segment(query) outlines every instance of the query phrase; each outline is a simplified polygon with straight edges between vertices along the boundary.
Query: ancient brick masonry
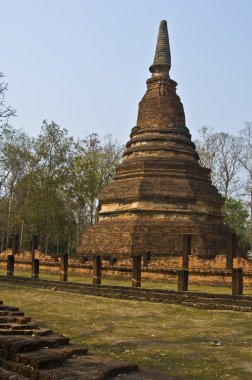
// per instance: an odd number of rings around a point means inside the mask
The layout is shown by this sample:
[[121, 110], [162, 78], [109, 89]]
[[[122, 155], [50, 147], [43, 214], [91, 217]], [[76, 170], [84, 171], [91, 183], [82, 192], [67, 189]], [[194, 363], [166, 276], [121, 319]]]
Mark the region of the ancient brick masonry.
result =
[[192, 254], [208, 257], [213, 257], [217, 254], [225, 253], [228, 229], [224, 224], [221, 210], [223, 199], [211, 183], [210, 176], [210, 170], [200, 166], [199, 157], [186, 124], [183, 106], [176, 92], [176, 82], [171, 79], [169, 74], [171, 62], [167, 25], [166, 21], [161, 21], [154, 61], [150, 68], [152, 75], [147, 81], [147, 91], [139, 105], [137, 125], [133, 128], [123, 156], [123, 162], [118, 166], [114, 180], [106, 187], [102, 191], [99, 198], [99, 221], [88, 229], [83, 236], [78, 249], [79, 254], [109, 255], [131, 256], [145, 254], [149, 252], [153, 255], [181, 254], [183, 245], [182, 234], [192, 234]]

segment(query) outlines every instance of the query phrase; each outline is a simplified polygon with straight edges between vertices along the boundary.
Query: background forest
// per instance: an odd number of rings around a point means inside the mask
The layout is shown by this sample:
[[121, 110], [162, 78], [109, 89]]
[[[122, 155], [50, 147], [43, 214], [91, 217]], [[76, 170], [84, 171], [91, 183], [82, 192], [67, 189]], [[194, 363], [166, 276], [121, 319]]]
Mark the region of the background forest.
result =
[[[101, 138], [94, 133], [82, 139], [76, 139], [68, 135], [68, 131], [54, 122], [43, 121], [40, 132], [37, 137], [30, 137], [23, 131], [15, 129], [10, 123], [11, 118], [13, 122], [17, 112], [5, 103], [7, 85], [2, 74], [0, 72], [0, 249], [2, 250], [9, 246], [11, 234], [20, 234], [20, 248], [25, 250], [28, 246], [28, 242], [34, 234], [38, 235], [42, 252], [59, 253], [63, 252], [74, 253], [80, 237], [87, 226], [95, 222], [98, 197], [100, 190], [110, 182], [115, 173], [115, 169], [121, 160], [124, 147], [110, 137]], [[252, 123], [247, 121], [237, 137], [223, 132], [216, 133], [213, 129], [204, 126], [200, 131], [200, 137], [196, 142], [197, 150], [200, 156], [200, 163], [204, 166], [210, 168], [213, 183], [225, 199], [224, 210], [225, 220], [236, 232], [239, 238], [240, 247], [249, 252], [252, 240], [252, 225], [251, 221], [252, 207]]]

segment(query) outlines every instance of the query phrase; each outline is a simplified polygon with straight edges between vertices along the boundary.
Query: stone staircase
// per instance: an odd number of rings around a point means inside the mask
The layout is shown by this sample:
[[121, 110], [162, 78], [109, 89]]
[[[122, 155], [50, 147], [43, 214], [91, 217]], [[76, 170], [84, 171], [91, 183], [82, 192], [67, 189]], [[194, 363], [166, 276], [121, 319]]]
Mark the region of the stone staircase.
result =
[[84, 347], [75, 345], [70, 343], [69, 338], [54, 333], [49, 329], [41, 328], [35, 323], [31, 322], [31, 318], [27, 316], [17, 308], [5, 305], [0, 300], [0, 379], [22, 380], [25, 379], [45, 380], [60, 379], [77, 379], [94, 380], [109, 379], [114, 376], [127, 374], [138, 370], [138, 365], [116, 362], [106, 358], [93, 355], [88, 353], [88, 349]]
[[28, 379], [39, 380], [107, 380], [111, 379], [140, 380], [175, 380], [175, 378], [169, 376], [158, 372], [141, 369], [135, 364], [120, 362], [101, 356], [99, 356], [89, 353], [87, 348], [69, 343], [69, 338], [62, 335], [55, 334], [52, 330], [45, 328], [41, 328], [35, 323], [31, 322], [31, 318], [27, 316], [16, 307], [12, 307], [5, 305], [0, 300], [0, 380], [26, 380]]

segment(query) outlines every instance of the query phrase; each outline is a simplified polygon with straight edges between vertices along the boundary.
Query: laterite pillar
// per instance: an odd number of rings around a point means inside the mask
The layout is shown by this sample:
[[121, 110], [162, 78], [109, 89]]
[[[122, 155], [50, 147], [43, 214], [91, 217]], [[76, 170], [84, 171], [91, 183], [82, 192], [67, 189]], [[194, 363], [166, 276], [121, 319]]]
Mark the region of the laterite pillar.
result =
[[226, 255], [226, 269], [231, 270], [233, 269], [233, 259], [236, 255], [236, 235], [235, 233], [231, 233], [228, 238], [227, 250]]
[[31, 277], [34, 279], [38, 279], [39, 277], [39, 260], [37, 259], [32, 259], [32, 273]]
[[242, 295], [243, 293], [243, 269], [241, 268], [233, 268], [232, 271], [232, 295]]
[[12, 255], [8, 255], [7, 258], [7, 276], [13, 276], [14, 272], [14, 256]]
[[93, 258], [93, 284], [98, 285], [102, 284], [101, 283], [101, 272], [102, 266], [101, 261], [101, 257], [98, 255]]
[[189, 274], [188, 269], [181, 269], [183, 270], [178, 270], [178, 291], [188, 291], [188, 282]]
[[141, 287], [141, 256], [134, 256], [133, 259], [133, 263], [132, 280], [132, 287]]
[[68, 279], [68, 254], [66, 253], [61, 256], [60, 267], [60, 281], [67, 281]]

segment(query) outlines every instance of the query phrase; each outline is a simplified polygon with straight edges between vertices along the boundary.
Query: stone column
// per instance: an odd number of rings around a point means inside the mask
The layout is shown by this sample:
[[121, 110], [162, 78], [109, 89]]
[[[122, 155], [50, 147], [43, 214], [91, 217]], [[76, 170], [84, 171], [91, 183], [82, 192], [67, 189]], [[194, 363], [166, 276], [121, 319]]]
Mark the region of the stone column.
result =
[[14, 256], [12, 255], [8, 255], [7, 258], [7, 276], [13, 276], [14, 272]]
[[188, 291], [188, 273], [189, 275], [188, 269], [181, 269], [183, 270], [178, 270], [178, 291]]
[[227, 247], [226, 258], [226, 269], [231, 270], [233, 269], [233, 259], [236, 255], [236, 235], [235, 233], [231, 233], [228, 237]]
[[134, 256], [133, 259], [133, 263], [132, 280], [132, 287], [141, 287], [141, 256]]
[[232, 271], [232, 295], [242, 295], [243, 293], [243, 269], [241, 268], [233, 268]]
[[32, 273], [31, 277], [34, 279], [38, 279], [39, 277], [39, 260], [37, 259], [32, 259]]
[[68, 279], [68, 254], [66, 253], [61, 256], [60, 267], [60, 281], [67, 281]]
[[98, 254], [97, 256], [94, 256], [93, 261], [93, 284], [98, 285], [102, 284], [101, 283], [101, 269], [102, 267], [101, 258]]
[[14, 254], [19, 252], [19, 235], [14, 235], [13, 240], [12, 251], [13, 256]]
[[192, 236], [190, 235], [184, 235], [183, 238], [183, 252], [182, 265], [183, 269], [188, 269], [189, 265], [189, 255], [191, 255], [191, 250]]
[[31, 248], [32, 254], [32, 259], [36, 258], [35, 257], [35, 252], [38, 248], [38, 237], [37, 235], [33, 235], [32, 238], [32, 250]]

